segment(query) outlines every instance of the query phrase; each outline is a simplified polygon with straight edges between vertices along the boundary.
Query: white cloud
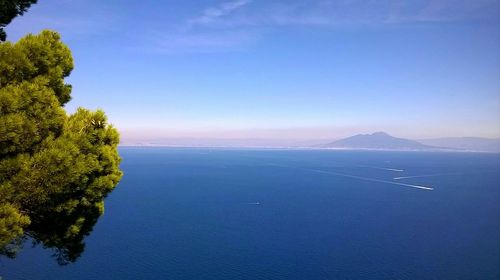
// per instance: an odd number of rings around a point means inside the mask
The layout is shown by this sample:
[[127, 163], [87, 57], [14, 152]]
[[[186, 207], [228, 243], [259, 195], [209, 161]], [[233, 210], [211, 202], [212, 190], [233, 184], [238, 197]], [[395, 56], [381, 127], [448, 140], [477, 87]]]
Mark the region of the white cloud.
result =
[[206, 53], [222, 51], [228, 51], [241, 49], [255, 41], [257, 37], [257, 35], [250, 32], [207, 32], [189, 33], [158, 34], [154, 36], [154, 41], [152, 47], [148, 49], [153, 52], [169, 54], [178, 53]]
[[170, 29], [163, 29], [161, 34], [154, 39], [155, 49], [166, 53], [185, 52], [210, 52], [243, 49], [245, 45], [254, 43], [267, 34], [278, 31], [282, 28], [298, 26], [309, 28], [342, 28], [346, 26], [379, 26], [403, 24], [432, 23], [463, 21], [490, 20], [499, 16], [499, 3], [495, 0], [458, 1], [454, 0], [432, 0], [413, 1], [391, 0], [364, 1], [360, 0], [286, 0], [274, 2], [268, 1], [235, 0], [222, 3], [216, 6], [204, 9], [199, 17], [189, 18], [176, 25], [172, 25]]
[[304, 0], [273, 2], [264, 2], [259, 5], [253, 5], [253, 8], [241, 13], [233, 13], [236, 9], [249, 3], [245, 0], [224, 3], [217, 8], [206, 9], [202, 16], [188, 22], [203, 23], [212, 28], [220, 27], [225, 28], [230, 27], [259, 26], [266, 27], [296, 25], [311, 26], [324, 26], [380, 24], [456, 21], [479, 20], [486, 20], [497, 19], [499, 15], [500, 2], [496, 0], [478, 0], [474, 1], [438, 0], [407, 1], [397, 0], [364, 1], [358, 0], [331, 1], [327, 0], [319, 1]]
[[230, 15], [234, 11], [250, 3], [250, 0], [237, 0], [223, 3], [217, 7], [212, 7], [204, 10], [201, 16], [188, 20], [188, 24], [202, 24], [211, 23], [217, 20], [218, 18]]

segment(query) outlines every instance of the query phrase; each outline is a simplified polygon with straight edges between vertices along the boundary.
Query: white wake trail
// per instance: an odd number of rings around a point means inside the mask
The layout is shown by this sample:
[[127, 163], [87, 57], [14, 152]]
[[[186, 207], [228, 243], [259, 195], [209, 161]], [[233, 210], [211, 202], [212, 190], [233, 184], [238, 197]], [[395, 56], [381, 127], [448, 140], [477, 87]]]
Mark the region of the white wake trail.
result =
[[430, 191], [434, 190], [434, 188], [426, 186], [416, 185], [403, 183], [395, 182], [379, 179], [364, 177], [353, 175], [335, 172], [320, 170], [308, 169], [304, 169], [302, 170], [306, 170], [319, 173], [328, 174], [344, 177], [352, 178], [360, 180], [375, 182], [390, 184], [395, 185], [403, 186], [420, 189], [425, 190], [430, 190]]
[[[393, 180], [397, 180], [413, 178], [431, 177], [441, 176], [454, 175], [462, 175], [465, 173], [439, 173], [437, 174], [432, 174], [414, 175], [408, 176], [394, 177]], [[473, 174], [472, 172], [471, 174]]]
[[379, 167], [372, 166], [358, 165], [358, 167], [370, 168], [373, 169], [384, 170], [398, 172], [404, 172], [404, 170], [402, 169], [391, 168]]
[[440, 173], [430, 174], [414, 175], [406, 176], [394, 177], [393, 180], [397, 180], [415, 178], [428, 177], [447, 176], [466, 175], [477, 175], [484, 174], [495, 173], [498, 171], [481, 171], [479, 172], [468, 172]]
[[296, 167], [277, 164], [271, 164], [273, 163], [269, 164], [267, 165], [269, 165], [287, 168], [292, 168], [313, 172], [332, 175], [337, 176], [350, 178], [355, 179], [372, 182], [384, 183], [394, 185], [409, 187], [418, 189], [431, 191], [435, 188], [428, 186], [409, 184], [396, 182], [379, 179], [365, 177], [348, 174], [331, 171], [320, 170], [316, 169], [311, 169]]

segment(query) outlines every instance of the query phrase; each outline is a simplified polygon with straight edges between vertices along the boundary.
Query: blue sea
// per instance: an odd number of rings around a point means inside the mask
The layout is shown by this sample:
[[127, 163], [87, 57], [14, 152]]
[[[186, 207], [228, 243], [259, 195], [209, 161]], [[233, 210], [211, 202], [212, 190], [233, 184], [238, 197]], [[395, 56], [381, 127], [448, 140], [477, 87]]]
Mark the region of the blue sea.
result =
[[85, 250], [77, 261], [61, 267], [53, 258], [54, 251], [27, 243], [15, 259], [0, 258], [0, 275], [3, 280], [28, 279], [229, 279], [289, 279], [500, 279], [500, 155], [479, 153], [349, 151], [180, 148], [121, 148], [124, 177], [113, 193], [106, 199], [105, 212], [85, 240]]

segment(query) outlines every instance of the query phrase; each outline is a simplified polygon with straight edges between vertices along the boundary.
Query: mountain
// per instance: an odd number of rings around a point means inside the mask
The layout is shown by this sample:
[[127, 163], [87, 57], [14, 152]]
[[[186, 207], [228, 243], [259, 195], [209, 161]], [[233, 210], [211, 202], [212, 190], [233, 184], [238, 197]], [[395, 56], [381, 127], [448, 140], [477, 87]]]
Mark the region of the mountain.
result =
[[447, 138], [425, 139], [419, 140], [417, 141], [426, 145], [445, 147], [456, 149], [471, 151], [492, 152], [500, 152], [500, 139], [496, 139], [475, 137], [451, 137]]
[[394, 137], [384, 132], [376, 132], [372, 134], [360, 134], [350, 137], [339, 140], [321, 146], [327, 148], [335, 148], [358, 149], [370, 149], [393, 150], [437, 150], [442, 148], [426, 145], [413, 140], [406, 139]]

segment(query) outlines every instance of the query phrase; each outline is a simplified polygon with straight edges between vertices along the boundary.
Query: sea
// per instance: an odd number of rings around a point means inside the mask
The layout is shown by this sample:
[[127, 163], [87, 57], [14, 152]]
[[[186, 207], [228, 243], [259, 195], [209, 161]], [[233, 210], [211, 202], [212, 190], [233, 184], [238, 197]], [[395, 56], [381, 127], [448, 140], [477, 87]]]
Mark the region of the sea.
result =
[[55, 248], [28, 242], [13, 260], [0, 255], [0, 276], [2, 280], [39, 279], [174, 279], [183, 280], [206, 279], [228, 280], [249, 279], [255, 280], [302, 279], [500, 279], [500, 154], [449, 152], [403, 152], [327, 150], [121, 147], [120, 151], [124, 178], [105, 201], [105, 212], [84, 240], [84, 250], [75, 261], [61, 266], [56, 260]]

